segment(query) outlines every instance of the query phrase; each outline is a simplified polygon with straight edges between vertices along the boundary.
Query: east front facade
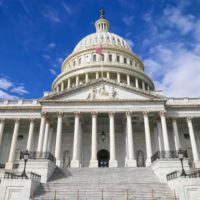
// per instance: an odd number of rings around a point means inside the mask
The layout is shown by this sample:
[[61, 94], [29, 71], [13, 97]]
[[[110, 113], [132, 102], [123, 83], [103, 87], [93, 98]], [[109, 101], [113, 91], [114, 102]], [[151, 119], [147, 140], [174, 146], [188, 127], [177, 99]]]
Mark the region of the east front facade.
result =
[[[75, 168], [128, 168], [153, 167], [158, 160], [167, 161], [162, 166], [167, 169], [165, 174], [171, 172], [171, 163], [176, 163], [174, 169], [180, 168], [180, 163], [177, 156], [180, 150], [186, 152], [185, 160], [187, 169], [200, 168], [200, 98], [169, 98], [163, 95], [161, 91], [156, 91], [153, 82], [145, 72], [143, 63], [131, 49], [126, 41], [118, 35], [109, 32], [109, 23], [105, 18], [103, 9], [99, 18], [95, 24], [96, 32], [85, 37], [77, 44], [73, 51], [65, 60], [62, 65], [60, 74], [53, 83], [51, 92], [45, 92], [42, 98], [31, 100], [0, 100], [0, 167], [6, 170], [16, 169], [19, 165], [22, 152], [29, 151], [29, 165], [31, 169], [31, 158], [38, 163], [50, 157], [55, 161], [57, 167], [62, 169]], [[158, 173], [158, 176], [162, 176], [161, 181], [163, 180], [163, 175]]]

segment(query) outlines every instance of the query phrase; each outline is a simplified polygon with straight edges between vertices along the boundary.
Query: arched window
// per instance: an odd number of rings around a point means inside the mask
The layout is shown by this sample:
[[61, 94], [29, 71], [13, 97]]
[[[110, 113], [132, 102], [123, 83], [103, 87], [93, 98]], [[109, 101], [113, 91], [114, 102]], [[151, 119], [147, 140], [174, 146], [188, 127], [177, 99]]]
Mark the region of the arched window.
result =
[[101, 61], [104, 61], [105, 59], [105, 58], [104, 54], [101, 54]]
[[116, 59], [117, 57], [117, 62], [120, 62], [120, 56], [118, 54], [117, 56]]
[[125, 57], [124, 59], [124, 64], [128, 63], [127, 62], [127, 59]]
[[79, 66], [81, 63], [81, 58], [79, 58]]
[[94, 54], [93, 56], [93, 60], [95, 63], [96, 59], [96, 54]]
[[133, 64], [131, 59], [130, 61], [130, 65], [132, 65]]
[[76, 61], [73, 61], [73, 66], [75, 66], [76, 65]]
[[111, 63], [112, 59], [112, 54], [109, 54], [109, 60]]

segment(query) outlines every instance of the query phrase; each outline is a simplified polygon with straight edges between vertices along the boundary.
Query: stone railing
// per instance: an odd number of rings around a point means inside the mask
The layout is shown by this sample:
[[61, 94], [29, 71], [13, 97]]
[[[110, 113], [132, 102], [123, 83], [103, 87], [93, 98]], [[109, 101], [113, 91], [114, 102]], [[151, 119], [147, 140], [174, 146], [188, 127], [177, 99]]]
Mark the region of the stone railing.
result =
[[[178, 154], [180, 153], [180, 149], [179, 151], [158, 151], [151, 157], [151, 161], [152, 163], [157, 160], [173, 159], [177, 159], [179, 158]], [[188, 158], [187, 151], [181, 150], [181, 153], [183, 153], [185, 158]]]
[[[27, 179], [26, 177], [21, 175], [22, 174], [11, 172], [5, 172], [4, 175], [4, 179]], [[33, 180], [37, 182], [40, 182], [41, 178], [41, 177], [42, 176], [35, 173], [31, 172], [26, 174], [28, 178], [29, 179]]]
[[40, 105], [38, 101], [39, 100], [0, 100], [0, 106], [26, 106], [30, 105], [32, 106], [36, 106]]
[[[42, 159], [46, 159], [51, 161], [55, 163], [56, 162], [56, 158], [49, 152], [28, 152], [29, 154], [28, 159], [34, 159], [32, 160]], [[23, 159], [24, 155], [26, 152], [22, 151], [20, 153], [20, 159]]]
[[176, 171], [174, 171], [166, 175], [167, 181], [173, 180], [179, 178], [179, 177], [190, 178], [200, 178], [200, 170], [198, 170], [196, 171], [187, 173], [186, 172], [184, 176], [180, 176], [180, 172]]

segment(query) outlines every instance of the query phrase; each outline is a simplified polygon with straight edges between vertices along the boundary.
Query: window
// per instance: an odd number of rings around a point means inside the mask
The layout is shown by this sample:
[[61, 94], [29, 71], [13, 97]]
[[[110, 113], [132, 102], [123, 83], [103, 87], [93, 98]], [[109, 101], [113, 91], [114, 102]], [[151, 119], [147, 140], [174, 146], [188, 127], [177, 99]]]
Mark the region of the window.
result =
[[109, 54], [109, 60], [111, 63], [112, 59], [112, 54]]
[[117, 62], [120, 62], [120, 57], [121, 56], [117, 55]]
[[96, 54], [94, 54], [93, 57], [93, 61], [96, 61]]
[[81, 58], [79, 58], [79, 66], [81, 63]]
[[75, 60], [74, 62], [73, 60], [73, 66], [77, 65], [76, 64]]
[[104, 61], [105, 57], [103, 53], [101, 56], [101, 61]]
[[128, 63], [127, 62], [127, 59], [125, 57], [124, 59], [124, 64]]
[[131, 59], [130, 61], [130, 65], [132, 65], [133, 64]]

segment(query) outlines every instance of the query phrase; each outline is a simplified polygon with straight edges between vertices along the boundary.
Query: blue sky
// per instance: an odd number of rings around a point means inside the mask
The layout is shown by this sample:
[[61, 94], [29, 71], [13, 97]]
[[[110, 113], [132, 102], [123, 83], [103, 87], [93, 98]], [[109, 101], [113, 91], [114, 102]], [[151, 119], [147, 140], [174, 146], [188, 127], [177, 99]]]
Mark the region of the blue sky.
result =
[[129, 43], [133, 50], [144, 62], [145, 66], [145, 70], [154, 81], [157, 90], [164, 90], [164, 94], [168, 96], [181, 97], [200, 97], [200, 11], [200, 0], [108, 0], [27, 0], [0, 0], [0, 98], [10, 99], [17, 98], [38, 98], [42, 96], [44, 91], [50, 91], [52, 82], [60, 72], [62, 62], [73, 49], [80, 39], [89, 34], [95, 31], [94, 24], [99, 16], [99, 8], [104, 7], [106, 13], [106, 17], [110, 22], [111, 26], [110, 31], [115, 33], [125, 38]]

